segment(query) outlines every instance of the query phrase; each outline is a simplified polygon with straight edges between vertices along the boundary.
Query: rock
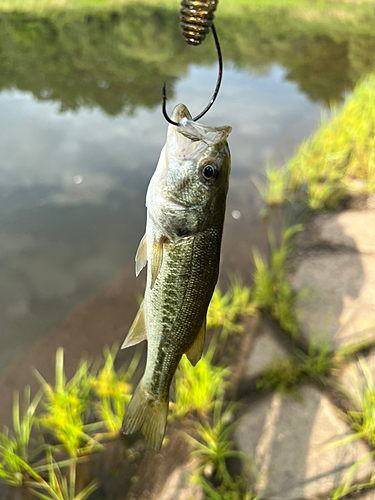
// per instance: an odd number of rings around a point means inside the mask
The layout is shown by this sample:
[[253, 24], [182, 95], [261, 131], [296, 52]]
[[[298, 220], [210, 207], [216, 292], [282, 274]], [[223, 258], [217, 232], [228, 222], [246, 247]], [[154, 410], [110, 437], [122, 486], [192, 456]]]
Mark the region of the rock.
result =
[[307, 294], [298, 300], [296, 304], [297, 315], [302, 333], [306, 341], [311, 342], [314, 338], [318, 343], [328, 342], [333, 349], [374, 337], [375, 333], [375, 256], [369, 255], [354, 254], [350, 252], [326, 252], [318, 255], [308, 255], [299, 264], [296, 271], [291, 279], [292, 285], [295, 291], [307, 290]]
[[205, 497], [202, 488], [197, 484], [193, 484], [190, 480], [190, 473], [196, 468], [197, 464], [195, 460], [186, 465], [179, 467], [174, 470], [165, 484], [161, 492], [157, 496], [155, 500], [192, 500], [190, 499], [199, 500], [204, 500]]
[[[324, 446], [329, 443], [333, 443], [351, 434], [349, 427], [339, 418], [329, 400], [314, 387], [306, 386], [299, 391], [303, 399], [297, 400], [290, 395], [273, 394], [256, 403], [241, 419], [238, 427], [235, 432], [235, 440], [238, 448], [253, 458], [260, 474], [255, 484], [255, 490], [261, 499], [274, 500], [313, 500], [329, 494], [338, 487], [345, 474], [353, 464], [365, 457], [370, 451], [366, 444], [359, 440], [343, 445], [329, 448]], [[367, 460], [354, 472], [353, 481], [362, 483], [370, 477], [374, 469], [373, 460]], [[254, 485], [254, 478], [249, 475], [250, 486]]]
[[346, 394], [355, 404], [358, 409], [361, 409], [359, 402], [362, 398], [364, 389], [367, 385], [364, 372], [368, 369], [375, 384], [375, 353], [373, 350], [366, 358], [362, 358], [359, 360], [354, 360], [347, 364], [341, 371], [338, 378], [339, 384], [343, 386]]
[[362, 253], [370, 253], [375, 254], [375, 211], [347, 211], [333, 215], [323, 222], [320, 228], [320, 239], [332, 245], [343, 245], [356, 250]]
[[363, 492], [358, 496], [355, 497], [354, 500], [374, 500], [375, 498], [375, 489], [373, 488], [371, 489]]
[[250, 378], [258, 376], [276, 360], [284, 359], [288, 355], [288, 351], [286, 349], [277, 339], [275, 335], [273, 335], [269, 325], [262, 321], [261, 321], [257, 329], [257, 335], [254, 341], [248, 360], [246, 372], [246, 376]]

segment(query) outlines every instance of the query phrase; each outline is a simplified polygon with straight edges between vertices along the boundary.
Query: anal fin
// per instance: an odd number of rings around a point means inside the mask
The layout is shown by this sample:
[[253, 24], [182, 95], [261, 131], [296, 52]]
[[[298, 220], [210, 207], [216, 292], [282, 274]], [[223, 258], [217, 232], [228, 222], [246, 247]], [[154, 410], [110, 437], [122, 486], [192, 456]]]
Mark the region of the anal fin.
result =
[[187, 352], [185, 353], [190, 362], [194, 367], [200, 359], [202, 355], [204, 345], [206, 326], [206, 318], [205, 318], [202, 325], [200, 330], [193, 344]]
[[123, 349], [137, 344], [141, 342], [146, 339], [146, 330], [144, 310], [144, 303], [143, 301], [136, 316], [126, 338], [121, 347]]

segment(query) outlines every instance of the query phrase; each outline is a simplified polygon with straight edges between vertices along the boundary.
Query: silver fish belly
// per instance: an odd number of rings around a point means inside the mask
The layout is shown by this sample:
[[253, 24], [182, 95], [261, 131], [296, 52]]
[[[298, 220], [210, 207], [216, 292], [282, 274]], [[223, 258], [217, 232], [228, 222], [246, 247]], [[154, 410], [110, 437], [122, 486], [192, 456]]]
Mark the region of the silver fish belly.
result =
[[141, 242], [136, 255], [136, 275], [147, 264], [147, 281], [144, 299], [122, 348], [127, 347], [148, 339], [147, 362], [145, 372], [125, 413], [122, 431], [127, 434], [140, 430], [153, 448], [158, 451], [161, 446], [165, 432], [171, 382], [182, 355], [185, 354], [194, 366], [199, 360], [203, 349], [207, 309], [218, 278], [221, 242], [230, 170], [230, 155], [226, 140], [231, 127], [206, 127], [192, 122], [190, 114], [184, 105], [178, 105], [173, 112], [172, 119], [181, 123], [180, 127], [169, 125], [167, 141], [148, 189], [146, 203], [148, 216], [145, 235]]

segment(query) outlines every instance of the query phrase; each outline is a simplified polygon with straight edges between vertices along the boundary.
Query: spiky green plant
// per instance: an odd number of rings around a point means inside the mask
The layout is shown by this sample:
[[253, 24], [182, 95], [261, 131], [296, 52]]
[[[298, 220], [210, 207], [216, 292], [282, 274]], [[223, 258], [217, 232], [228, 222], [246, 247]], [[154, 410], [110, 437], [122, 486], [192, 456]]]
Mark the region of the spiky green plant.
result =
[[43, 480], [26, 483], [34, 497], [43, 500], [86, 500], [99, 486], [96, 480], [92, 481], [89, 485], [83, 488], [80, 492], [76, 493], [76, 471], [77, 459], [71, 459], [67, 475], [63, 474], [59, 466], [54, 460], [51, 452], [47, 452], [47, 459], [48, 481]]
[[4, 482], [13, 486], [20, 486], [24, 483], [25, 475], [30, 473], [28, 464], [36, 457], [43, 447], [43, 443], [35, 443], [35, 439], [31, 444], [31, 435], [35, 422], [36, 417], [35, 414], [41, 400], [43, 393], [40, 389], [31, 402], [30, 395], [30, 387], [25, 387], [24, 394], [23, 407], [21, 411], [19, 399], [19, 394], [15, 392], [13, 404], [13, 433], [6, 428], [3, 433], [0, 433], [0, 476]]
[[228, 384], [227, 380], [230, 373], [229, 369], [221, 366], [215, 366], [212, 361], [216, 348], [216, 341], [210, 343], [210, 345], [206, 354], [205, 353], [195, 367], [193, 367], [187, 357], [183, 355], [176, 373], [176, 380], [175, 384], [176, 398], [176, 402], [173, 406], [172, 416], [178, 418], [182, 418], [192, 411], [196, 411], [200, 417], [207, 416], [214, 406], [216, 399], [222, 396]]
[[[227, 460], [234, 457], [247, 461], [247, 455], [243, 452], [233, 449], [231, 436], [237, 423], [233, 418], [234, 404], [228, 405], [226, 409], [222, 411], [223, 403], [222, 399], [217, 399], [215, 406], [212, 423], [206, 417], [202, 423], [197, 423], [195, 427], [198, 435], [198, 439], [186, 434], [186, 440], [196, 449], [192, 452], [192, 456], [196, 456], [199, 460], [199, 465], [192, 477], [192, 480], [199, 483], [202, 487], [210, 500], [255, 500], [255, 496], [248, 486], [243, 477], [232, 478], [227, 468]], [[213, 470], [215, 477], [216, 487], [204, 477], [205, 471], [208, 469]]]
[[290, 249], [290, 241], [293, 236], [302, 229], [302, 225], [298, 224], [285, 229], [283, 232], [280, 244], [276, 244], [276, 239], [274, 233], [270, 230], [268, 236], [271, 249], [271, 259], [270, 263], [256, 250], [253, 251], [255, 270], [253, 277], [254, 281], [253, 290], [253, 299], [255, 304], [259, 307], [268, 310], [273, 317], [278, 320], [281, 326], [290, 333], [293, 338], [297, 337], [298, 329], [293, 308], [297, 297], [301, 296], [301, 293], [296, 297], [293, 292], [287, 276], [286, 266], [286, 262]]
[[124, 415], [125, 407], [129, 402], [131, 398], [132, 390], [131, 379], [139, 363], [141, 354], [140, 350], [136, 351], [129, 365], [121, 368], [116, 372], [114, 366], [114, 362], [118, 349], [117, 345], [110, 349], [106, 348], [104, 352], [104, 365], [100, 368], [94, 369], [88, 378], [88, 383], [92, 391], [98, 399], [94, 405], [94, 411], [96, 415], [101, 421], [98, 425], [102, 424], [106, 428], [107, 434], [101, 438], [108, 437], [115, 437], [119, 433]]
[[100, 445], [85, 432], [85, 419], [90, 407], [90, 400], [89, 395], [90, 389], [87, 381], [89, 364], [86, 360], [82, 360], [74, 376], [69, 380], [66, 379], [64, 367], [64, 357], [63, 348], [58, 348], [56, 355], [56, 367], [55, 386], [53, 387], [45, 381], [38, 371], [34, 371], [44, 391], [45, 397], [44, 407], [45, 411], [38, 420], [58, 441], [60, 446], [64, 448], [71, 457], [76, 457], [89, 451], [92, 446], [98, 446]]
[[[355, 409], [346, 413], [340, 412], [343, 419], [352, 427], [355, 432], [343, 439], [337, 441], [328, 445], [330, 447], [334, 447], [350, 443], [358, 439], [366, 439], [373, 449], [375, 445], [375, 382], [370, 368], [364, 359], [359, 357], [359, 367], [353, 370], [353, 376], [354, 392], [342, 386], [341, 387], [342, 392], [353, 402]], [[348, 469], [341, 482], [341, 483], [332, 496], [332, 500], [336, 500], [360, 488], [365, 489], [375, 486], [375, 471], [368, 482], [359, 485], [355, 478], [355, 474], [357, 470], [361, 465], [375, 456], [374, 450], [368, 454]]]
[[271, 163], [268, 163], [265, 168], [266, 180], [265, 184], [255, 177], [252, 180], [266, 204], [270, 206], [277, 205], [282, 205], [286, 199], [286, 192], [288, 184], [288, 178], [289, 174], [287, 170], [276, 166]]
[[227, 339], [229, 333], [238, 333], [243, 331], [243, 326], [238, 321], [239, 318], [254, 314], [256, 308], [251, 298], [251, 288], [244, 286], [238, 278], [233, 278], [229, 289], [224, 295], [217, 286], [215, 290], [207, 314], [207, 328], [211, 329], [216, 328], [221, 328], [221, 340], [224, 341]]

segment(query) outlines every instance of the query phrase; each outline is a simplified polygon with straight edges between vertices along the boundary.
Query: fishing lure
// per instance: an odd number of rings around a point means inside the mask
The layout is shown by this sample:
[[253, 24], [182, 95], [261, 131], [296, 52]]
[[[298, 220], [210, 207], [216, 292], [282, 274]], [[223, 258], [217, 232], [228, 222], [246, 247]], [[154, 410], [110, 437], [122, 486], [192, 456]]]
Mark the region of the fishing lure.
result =
[[208, 33], [209, 29], [213, 27], [214, 14], [219, 0], [182, 0], [180, 13], [181, 23], [181, 29], [187, 43], [191, 45], [200, 45], [203, 41]]

